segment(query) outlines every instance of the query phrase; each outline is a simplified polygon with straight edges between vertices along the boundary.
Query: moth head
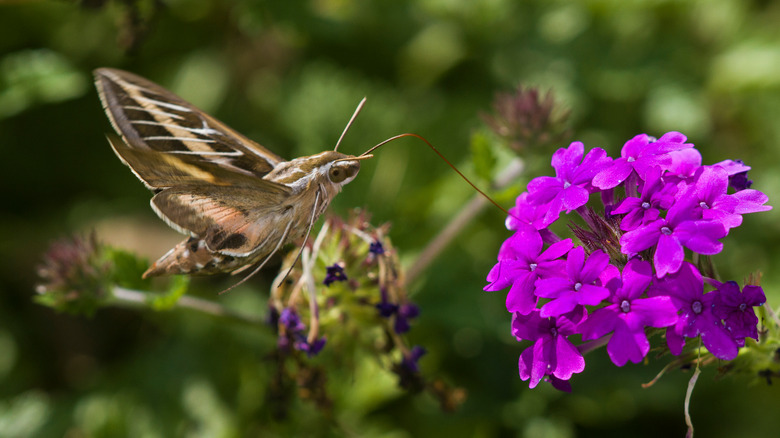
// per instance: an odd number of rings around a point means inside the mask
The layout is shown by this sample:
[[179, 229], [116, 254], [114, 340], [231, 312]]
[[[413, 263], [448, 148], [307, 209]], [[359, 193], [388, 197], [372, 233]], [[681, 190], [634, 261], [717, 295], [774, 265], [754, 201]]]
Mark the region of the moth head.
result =
[[327, 171], [327, 175], [330, 182], [342, 186], [352, 181], [358, 173], [360, 169], [360, 161], [365, 159], [372, 158], [373, 155], [354, 156], [350, 155], [347, 155], [329, 162], [329, 167]]

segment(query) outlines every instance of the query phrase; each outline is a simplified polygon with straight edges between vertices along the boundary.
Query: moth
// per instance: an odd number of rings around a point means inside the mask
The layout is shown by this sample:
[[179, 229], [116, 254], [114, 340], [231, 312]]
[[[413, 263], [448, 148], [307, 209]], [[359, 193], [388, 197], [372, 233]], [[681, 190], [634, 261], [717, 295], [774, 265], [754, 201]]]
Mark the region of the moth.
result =
[[[115, 153], [154, 194], [150, 202], [154, 212], [170, 226], [188, 237], [160, 258], [144, 273], [143, 277], [178, 274], [238, 273], [259, 263], [256, 272], [286, 243], [308, 234], [313, 224], [326, 209], [336, 194], [358, 174], [361, 160], [373, 157], [368, 153], [389, 139], [359, 156], [343, 154], [335, 149], [287, 161], [162, 87], [137, 75], [117, 69], [101, 68], [94, 71], [97, 90], [108, 118], [121, 139], [109, 136], [109, 141]], [[365, 98], [348, 123], [347, 129], [363, 105]]]

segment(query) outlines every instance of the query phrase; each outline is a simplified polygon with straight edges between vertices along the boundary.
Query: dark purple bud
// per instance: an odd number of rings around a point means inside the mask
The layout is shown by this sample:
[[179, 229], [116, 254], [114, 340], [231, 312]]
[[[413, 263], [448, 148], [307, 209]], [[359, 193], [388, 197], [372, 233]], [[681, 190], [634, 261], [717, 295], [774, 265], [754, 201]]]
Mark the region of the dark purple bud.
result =
[[405, 369], [410, 372], [415, 373], [419, 372], [418, 362], [421, 357], [426, 354], [426, 350], [420, 346], [414, 346], [411, 350], [408, 355], [405, 354], [401, 362], [401, 366]]
[[398, 306], [394, 304], [387, 302], [381, 302], [375, 306], [378, 309], [381, 316], [387, 318], [395, 314], [398, 310]]
[[737, 191], [737, 192], [742, 190], [749, 189], [752, 185], [753, 181], [748, 179], [747, 175], [747, 171], [730, 176], [729, 179], [729, 185]]
[[387, 292], [385, 288], [380, 288], [380, 292], [381, 296], [380, 302], [375, 306], [379, 310], [380, 316], [387, 318], [398, 312], [399, 306], [395, 304], [389, 302]]
[[380, 241], [376, 240], [370, 244], [369, 251], [371, 253], [375, 255], [381, 255], [385, 253], [383, 246]]
[[269, 310], [266, 319], [266, 323], [270, 326], [276, 328], [278, 325], [280, 318], [280, 314], [278, 310], [274, 307], [273, 306], [269, 306]]

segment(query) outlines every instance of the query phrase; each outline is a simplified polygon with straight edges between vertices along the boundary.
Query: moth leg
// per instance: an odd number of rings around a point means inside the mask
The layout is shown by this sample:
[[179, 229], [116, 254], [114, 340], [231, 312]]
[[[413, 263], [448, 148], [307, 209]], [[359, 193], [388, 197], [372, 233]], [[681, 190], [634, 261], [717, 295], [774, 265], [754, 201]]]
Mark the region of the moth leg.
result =
[[318, 203], [320, 196], [320, 190], [318, 190], [316, 194], [308, 227], [302, 244], [295, 259], [286, 273], [279, 282], [278, 287], [282, 287], [281, 286], [290, 274], [293, 268], [296, 264], [300, 258], [303, 250], [308, 240], [311, 230], [316, 219], [316, 213], [318, 209]]
[[231, 272], [230, 271], [230, 275], [237, 275], [242, 273], [248, 270], [254, 265], [250, 264], [249, 264], [242, 267]]

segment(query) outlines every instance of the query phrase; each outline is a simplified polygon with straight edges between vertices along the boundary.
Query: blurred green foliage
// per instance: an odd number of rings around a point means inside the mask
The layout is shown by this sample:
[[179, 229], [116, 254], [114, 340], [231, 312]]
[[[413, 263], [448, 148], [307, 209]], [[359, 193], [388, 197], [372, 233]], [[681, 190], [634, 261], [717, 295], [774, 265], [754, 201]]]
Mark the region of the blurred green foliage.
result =
[[[470, 175], [484, 175], [488, 161], [470, 165], [470, 138], [483, 127], [479, 114], [489, 110], [494, 93], [532, 84], [553, 92], [557, 101], [570, 110], [575, 140], [616, 153], [624, 141], [641, 132], [658, 135], [670, 130], [683, 131], [702, 152], [706, 164], [737, 157], [753, 167], [754, 187], [776, 199], [779, 192], [780, 116], [780, 3], [760, 0], [586, 0], [582, 1], [510, 0], [310, 0], [306, 1], [132, 0], [36, 1], [0, 2], [0, 146], [6, 155], [0, 165], [5, 190], [0, 217], [0, 435], [17, 437], [324, 436], [683, 436], [683, 405], [688, 373], [675, 371], [647, 390], [639, 388], [662, 368], [662, 361], [616, 369], [601, 350], [589, 356], [586, 371], [574, 378], [574, 394], [561, 394], [544, 385], [532, 391], [517, 377], [516, 362], [521, 346], [511, 338], [502, 296], [481, 292], [500, 243], [507, 236], [501, 212], [492, 209], [470, 225], [414, 286], [412, 298], [422, 311], [410, 336], [430, 352], [420, 361], [421, 369], [467, 389], [469, 399], [457, 413], [441, 413], [433, 397], [402, 394], [374, 362], [360, 363], [355, 374], [328, 374], [335, 409], [326, 413], [295, 399], [285, 419], [279, 417], [269, 384], [273, 368], [266, 357], [276, 343], [272, 333], [178, 311], [146, 313], [123, 309], [103, 309], [89, 319], [58, 314], [33, 302], [36, 268], [49, 241], [71, 232], [96, 228], [100, 238], [154, 259], [179, 239], [146, 206], [150, 195], [111, 152], [103, 135], [111, 131], [91, 84], [91, 69], [103, 66], [121, 67], [156, 81], [283, 156], [294, 157], [332, 148], [355, 105], [365, 95], [370, 100], [340, 149], [355, 154], [401, 131], [421, 133]], [[391, 221], [391, 237], [407, 264], [472, 194], [472, 190], [420, 142], [405, 140], [383, 147], [330, 207], [337, 214], [359, 205], [372, 212], [375, 223]], [[692, 418], [701, 436], [775, 436], [780, 399], [777, 387], [741, 379], [714, 380], [714, 368], [701, 376], [692, 398]], [[714, 259], [724, 278], [739, 279], [759, 269], [770, 304], [779, 302], [778, 209], [750, 217], [726, 239], [726, 251]], [[193, 280], [195, 294], [262, 315], [273, 269], [230, 294], [214, 298], [231, 280], [222, 278]], [[551, 171], [544, 158], [529, 162], [529, 177]]]

